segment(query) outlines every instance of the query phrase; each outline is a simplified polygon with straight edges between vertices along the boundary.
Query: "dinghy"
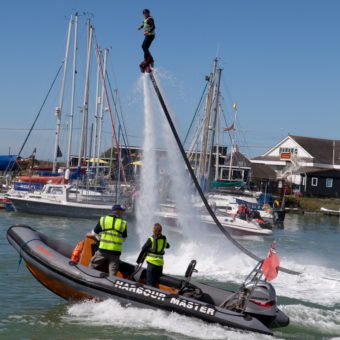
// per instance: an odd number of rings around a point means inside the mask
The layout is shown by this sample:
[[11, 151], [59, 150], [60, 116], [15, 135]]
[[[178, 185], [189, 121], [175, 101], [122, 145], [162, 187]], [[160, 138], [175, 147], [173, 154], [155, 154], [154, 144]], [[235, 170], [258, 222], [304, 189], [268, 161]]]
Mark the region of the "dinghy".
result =
[[266, 334], [272, 334], [272, 329], [276, 327], [283, 327], [289, 325], [289, 318], [277, 307], [275, 290], [271, 284], [262, 278], [264, 272], [261, 269], [263, 262], [259, 262], [251, 272], [237, 291], [231, 291], [214, 287], [207, 284], [193, 281], [191, 277], [195, 270], [196, 260], [191, 261], [184, 277], [180, 277], [163, 274], [157, 287], [152, 287], [145, 284], [146, 269], [126, 262], [120, 262], [120, 271], [114, 276], [109, 276], [106, 272], [92, 269], [88, 266], [93, 253], [93, 238], [88, 234], [84, 241], [75, 247], [24, 225], [14, 225], [8, 229], [7, 234], [8, 241], [17, 251], [24, 261], [27, 268], [39, 282], [54, 293], [67, 300], [76, 301], [92, 299], [99, 301], [110, 298], [116, 299], [123, 305], [132, 305], [137, 307], [158, 309], [198, 318], [207, 322], [217, 323], [229, 327]]

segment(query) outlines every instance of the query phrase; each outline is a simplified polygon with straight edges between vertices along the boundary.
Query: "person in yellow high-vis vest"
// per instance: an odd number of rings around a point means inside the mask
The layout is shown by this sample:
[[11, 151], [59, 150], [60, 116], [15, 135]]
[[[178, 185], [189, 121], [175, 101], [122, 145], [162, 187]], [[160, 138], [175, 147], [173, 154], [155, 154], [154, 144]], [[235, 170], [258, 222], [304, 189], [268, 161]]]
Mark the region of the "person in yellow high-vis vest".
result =
[[155, 223], [153, 229], [153, 235], [149, 237], [143, 247], [137, 260], [138, 264], [143, 262], [144, 257], [146, 253], [145, 259], [147, 263], [146, 284], [151, 286], [155, 286], [159, 284], [159, 280], [162, 274], [164, 262], [164, 257], [165, 249], [170, 247], [170, 245], [167, 241], [166, 236], [162, 235], [162, 227], [159, 223]]
[[90, 266], [91, 268], [103, 271], [108, 271], [110, 276], [114, 275], [118, 272], [120, 257], [122, 250], [122, 245], [127, 237], [127, 222], [122, 218], [123, 212], [126, 210], [119, 205], [114, 205], [112, 208], [112, 213], [106, 216], [102, 216], [92, 232], [99, 241], [98, 249], [90, 261]]

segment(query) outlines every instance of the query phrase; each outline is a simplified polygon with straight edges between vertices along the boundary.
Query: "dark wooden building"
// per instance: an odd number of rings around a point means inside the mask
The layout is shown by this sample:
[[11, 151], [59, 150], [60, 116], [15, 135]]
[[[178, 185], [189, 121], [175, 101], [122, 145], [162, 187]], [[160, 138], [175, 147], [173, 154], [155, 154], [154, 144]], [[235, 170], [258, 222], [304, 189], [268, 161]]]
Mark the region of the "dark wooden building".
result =
[[302, 183], [301, 184], [301, 193], [307, 196], [322, 197], [340, 197], [340, 171], [335, 169], [321, 169], [319, 170], [315, 170], [307, 171], [301, 174]]

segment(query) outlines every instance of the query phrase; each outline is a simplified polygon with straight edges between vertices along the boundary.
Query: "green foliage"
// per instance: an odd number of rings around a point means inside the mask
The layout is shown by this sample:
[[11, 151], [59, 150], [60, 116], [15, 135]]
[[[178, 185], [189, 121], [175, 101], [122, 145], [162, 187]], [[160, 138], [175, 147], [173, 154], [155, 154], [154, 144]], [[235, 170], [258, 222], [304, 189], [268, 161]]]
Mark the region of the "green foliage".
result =
[[329, 209], [338, 210], [340, 206], [340, 199], [330, 198], [304, 198], [304, 202], [305, 210], [318, 211], [319, 211], [321, 207], [327, 208]]
[[285, 198], [285, 207], [290, 208], [300, 208], [300, 198], [293, 195], [286, 195]]
[[338, 210], [340, 206], [340, 199], [330, 198], [325, 198], [303, 197], [297, 197], [293, 195], [288, 195], [290, 196], [285, 196], [286, 207], [289, 208], [299, 208], [304, 211], [313, 212], [319, 212], [321, 207], [327, 208], [330, 209]]

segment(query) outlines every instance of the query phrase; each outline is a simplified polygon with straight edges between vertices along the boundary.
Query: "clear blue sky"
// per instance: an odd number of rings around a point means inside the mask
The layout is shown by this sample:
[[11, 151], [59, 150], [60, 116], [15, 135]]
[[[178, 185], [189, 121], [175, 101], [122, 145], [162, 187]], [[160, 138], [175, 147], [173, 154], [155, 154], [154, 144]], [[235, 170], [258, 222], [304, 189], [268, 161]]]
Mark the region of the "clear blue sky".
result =
[[[138, 65], [142, 58], [142, 33], [136, 29], [142, 20], [142, 8], [149, 8], [155, 18], [157, 35], [151, 49], [157, 64], [169, 77], [164, 82], [169, 91], [167, 97], [176, 115], [182, 135], [186, 132], [204, 86], [204, 76], [211, 71], [213, 58], [218, 54], [223, 69], [225, 97], [231, 97], [239, 104], [240, 151], [251, 157], [259, 155], [274, 145], [288, 134], [334, 139], [340, 139], [340, 1], [334, 0], [297, 0], [276, 1], [268, 0], [152, 1], [36, 0], [29, 1], [2, 0], [0, 14], [1, 42], [0, 67], [0, 154], [17, 153], [64, 56], [68, 19], [75, 11], [92, 13], [96, 36], [102, 47], [110, 47], [112, 79], [120, 94], [131, 144], [141, 144], [143, 114], [135, 104], [136, 85], [140, 75]], [[51, 142], [54, 138], [54, 107], [58, 105], [59, 90], [55, 90], [47, 104], [38, 125], [40, 129], [51, 128], [36, 133], [22, 155], [28, 156], [34, 146], [38, 146], [38, 157], [52, 158]], [[83, 84], [79, 84], [82, 93]]]

